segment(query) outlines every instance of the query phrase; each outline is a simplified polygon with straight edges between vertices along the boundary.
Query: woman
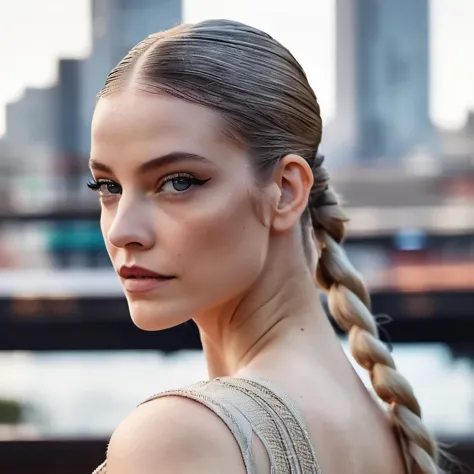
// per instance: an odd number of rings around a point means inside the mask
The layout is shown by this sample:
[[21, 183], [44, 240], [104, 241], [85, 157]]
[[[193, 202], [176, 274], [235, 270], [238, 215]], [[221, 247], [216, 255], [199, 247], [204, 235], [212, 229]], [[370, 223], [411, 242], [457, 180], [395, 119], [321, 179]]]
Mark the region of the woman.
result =
[[[264, 473], [437, 473], [437, 445], [421, 421], [419, 405], [407, 381], [397, 372], [391, 355], [379, 339], [366, 288], [341, 248], [346, 221], [317, 152], [323, 130], [317, 100], [300, 65], [284, 47], [261, 31], [236, 22], [212, 20], [152, 35], [135, 47], [110, 74], [98, 100], [93, 120], [90, 168], [95, 179], [89, 186], [100, 193], [102, 211], [101, 224], [109, 255], [123, 285], [134, 324], [150, 332], [168, 328], [193, 319], [199, 328], [211, 381], [155, 396], [136, 409], [115, 431], [109, 445], [107, 462], [95, 471], [112, 474], [191, 473], [221, 474]], [[327, 293], [330, 310], [338, 325], [348, 331], [351, 349], [356, 361], [370, 371], [373, 387], [388, 410], [382, 410], [368, 393], [345, 356], [322, 307], [316, 283]]]

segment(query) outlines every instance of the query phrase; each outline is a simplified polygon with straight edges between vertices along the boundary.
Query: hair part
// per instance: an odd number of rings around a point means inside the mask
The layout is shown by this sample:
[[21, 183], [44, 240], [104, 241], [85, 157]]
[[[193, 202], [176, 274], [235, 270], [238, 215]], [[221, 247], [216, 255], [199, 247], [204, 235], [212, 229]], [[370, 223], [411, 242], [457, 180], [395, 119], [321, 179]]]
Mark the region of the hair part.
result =
[[351, 351], [356, 361], [369, 372], [374, 389], [378, 396], [391, 407], [391, 419], [405, 440], [413, 472], [432, 474], [439, 472], [437, 443], [422, 422], [419, 404], [408, 381], [398, 372], [391, 354], [379, 338], [376, 321], [370, 310], [370, 296], [361, 277], [348, 260], [342, 246], [345, 235], [347, 219], [341, 209], [336, 195], [329, 187], [329, 177], [317, 152], [321, 140], [322, 124], [318, 102], [302, 68], [288, 50], [266, 33], [238, 22], [225, 20], [212, 20], [190, 25], [184, 25], [150, 36], [133, 48], [109, 75], [99, 98], [127, 86], [138, 88], [153, 93], [170, 95], [217, 111], [223, 117], [226, 135], [246, 146], [258, 176], [263, 179], [278, 163], [281, 158], [291, 153], [297, 154], [306, 159], [313, 169], [314, 182], [310, 195], [308, 207], [302, 218], [302, 227], [311, 222], [322, 249], [316, 276], [317, 283], [327, 293], [329, 309], [336, 323], [348, 333]]

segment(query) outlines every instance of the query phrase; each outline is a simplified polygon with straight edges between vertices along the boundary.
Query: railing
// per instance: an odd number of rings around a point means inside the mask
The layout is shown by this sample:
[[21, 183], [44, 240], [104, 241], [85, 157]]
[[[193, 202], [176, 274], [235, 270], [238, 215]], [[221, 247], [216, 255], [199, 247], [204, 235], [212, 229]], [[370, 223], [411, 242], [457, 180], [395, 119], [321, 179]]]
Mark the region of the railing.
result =
[[[130, 319], [126, 302], [123, 297], [81, 297], [76, 299], [54, 298], [4, 298], [0, 300], [0, 350], [54, 351], [71, 350], [143, 350], [147, 349], [171, 352], [183, 349], [200, 349], [200, 340], [194, 324], [190, 323], [161, 332], [144, 332], [135, 327]], [[388, 337], [391, 342], [430, 343], [444, 343], [454, 347], [471, 347], [474, 331], [474, 292], [450, 292], [416, 293], [379, 292], [372, 296], [374, 314], [390, 314], [391, 322], [382, 325], [382, 339]]]

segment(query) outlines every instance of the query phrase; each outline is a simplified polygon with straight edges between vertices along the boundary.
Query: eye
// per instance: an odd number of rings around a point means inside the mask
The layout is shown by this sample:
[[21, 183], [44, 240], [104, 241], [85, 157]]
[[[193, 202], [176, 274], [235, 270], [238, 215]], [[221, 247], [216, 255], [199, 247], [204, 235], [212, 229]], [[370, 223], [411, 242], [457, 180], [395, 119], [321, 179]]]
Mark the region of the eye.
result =
[[91, 189], [95, 191], [99, 191], [100, 195], [103, 196], [118, 195], [122, 193], [122, 189], [120, 185], [110, 180], [105, 180], [99, 179], [88, 183], [87, 186]]
[[191, 175], [184, 173], [178, 173], [165, 177], [160, 187], [159, 192], [164, 192], [177, 194], [178, 193], [182, 193], [188, 190], [195, 185], [202, 185], [206, 183], [210, 179], [202, 180], [198, 179]]

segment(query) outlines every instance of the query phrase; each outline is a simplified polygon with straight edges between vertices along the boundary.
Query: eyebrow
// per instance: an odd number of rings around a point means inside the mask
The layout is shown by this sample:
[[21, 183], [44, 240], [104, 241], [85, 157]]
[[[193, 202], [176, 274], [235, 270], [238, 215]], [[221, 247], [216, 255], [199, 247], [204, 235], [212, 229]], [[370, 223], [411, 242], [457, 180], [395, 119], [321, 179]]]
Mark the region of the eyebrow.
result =
[[[153, 158], [139, 166], [137, 172], [140, 174], [144, 174], [163, 166], [190, 161], [197, 161], [203, 163], [211, 163], [208, 159], [200, 155], [186, 152], [172, 152], [165, 155]], [[109, 173], [113, 172], [109, 166], [96, 160], [97, 159], [91, 157], [89, 161], [89, 169], [97, 171], [101, 171]]]

